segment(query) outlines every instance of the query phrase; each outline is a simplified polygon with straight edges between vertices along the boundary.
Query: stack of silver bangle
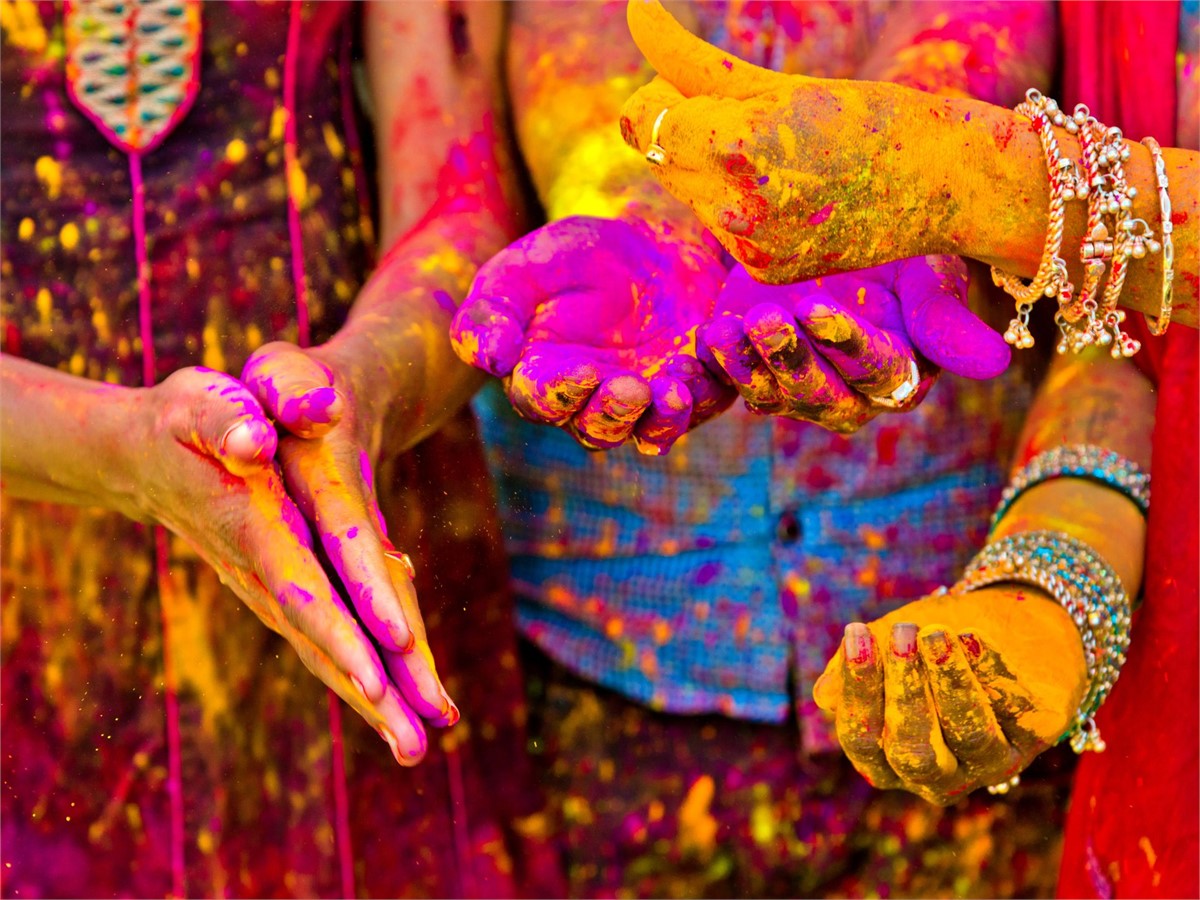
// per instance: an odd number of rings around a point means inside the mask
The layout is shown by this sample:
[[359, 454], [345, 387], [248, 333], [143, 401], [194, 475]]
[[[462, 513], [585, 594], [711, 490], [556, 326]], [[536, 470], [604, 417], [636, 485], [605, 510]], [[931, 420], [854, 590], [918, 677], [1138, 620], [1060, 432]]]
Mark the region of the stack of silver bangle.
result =
[[952, 589], [952, 593], [960, 593], [999, 583], [1016, 582], [1034, 585], [1050, 595], [1070, 614], [1081, 635], [1090, 687], [1080, 705], [1071, 728], [1064, 735], [1076, 752], [1105, 749], [1093, 717], [1116, 682], [1128, 648], [1131, 604], [1118, 576], [1089, 546], [1064, 533], [1047, 531], [1035, 531], [1009, 536], [989, 545], [969, 564], [960, 582]]

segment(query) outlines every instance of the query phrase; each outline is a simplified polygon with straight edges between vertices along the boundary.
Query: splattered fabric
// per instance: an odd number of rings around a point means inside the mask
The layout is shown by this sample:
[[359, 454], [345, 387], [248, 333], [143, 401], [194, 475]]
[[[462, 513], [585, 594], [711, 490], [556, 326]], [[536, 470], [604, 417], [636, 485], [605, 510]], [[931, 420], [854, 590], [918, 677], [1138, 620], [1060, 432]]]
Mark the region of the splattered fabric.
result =
[[[413, 555], [430, 639], [464, 720], [433, 743], [421, 767], [399, 771], [384, 744], [353, 713], [328, 703], [328, 694], [281, 639], [265, 630], [181, 540], [168, 544], [169, 578], [155, 579], [152, 531], [110, 513], [3, 500], [2, 726], [4, 735], [0, 889], [5, 896], [192, 895], [217, 896], [406, 896], [499, 895], [515, 891], [507, 823], [530, 801], [523, 766], [519, 678], [505, 573], [487, 479], [470, 420], [461, 419], [408, 455], [384, 461], [377, 474], [381, 505], [394, 541]], [[194, 364], [237, 373], [249, 353], [266, 341], [298, 337], [297, 265], [303, 273], [312, 340], [322, 341], [338, 328], [367, 271], [372, 241], [355, 135], [346, 8], [339, 4], [204, 4], [199, 93], [191, 111], [143, 162], [153, 300], [154, 377]], [[64, 85], [64, 41], [59, 4], [3, 3], [3, 350], [86, 377], [137, 386], [143, 380], [129, 163], [70, 102]], [[164, 652], [174, 660], [183, 778], [173, 785], [167, 765]], [[286, 175], [284, 78], [296, 78], [297, 167]], [[285, 44], [295, 15], [304, 36], [301, 53], [289, 55]], [[300, 248], [289, 242], [288, 196], [298, 207]], [[505, 758], [507, 778], [495, 783], [483, 765]], [[343, 776], [331, 735], [340, 733], [346, 750]]]

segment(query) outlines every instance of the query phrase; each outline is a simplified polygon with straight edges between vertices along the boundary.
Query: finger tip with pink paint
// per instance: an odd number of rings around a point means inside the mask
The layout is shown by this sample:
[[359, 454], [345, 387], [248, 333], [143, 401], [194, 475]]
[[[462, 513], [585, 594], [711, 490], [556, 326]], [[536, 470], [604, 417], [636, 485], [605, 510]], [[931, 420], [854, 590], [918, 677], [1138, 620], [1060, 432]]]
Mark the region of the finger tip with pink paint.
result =
[[413, 767], [422, 761], [428, 749], [428, 741], [425, 729], [416, 715], [398, 702], [396, 714], [388, 716], [386, 724], [378, 726], [376, 730], [389, 747], [396, 762], [403, 767]]
[[956, 322], [948, 322], [933, 335], [927, 332], [914, 341], [926, 359], [948, 372], [974, 380], [987, 380], [1003, 374], [1011, 364], [1012, 350], [1002, 336], [964, 309], [967, 317]]
[[686, 384], [674, 377], [660, 375], [651, 380], [651, 404], [635, 427], [633, 436], [637, 450], [643, 455], [654, 456], [664, 456], [688, 430], [693, 410], [693, 398]]

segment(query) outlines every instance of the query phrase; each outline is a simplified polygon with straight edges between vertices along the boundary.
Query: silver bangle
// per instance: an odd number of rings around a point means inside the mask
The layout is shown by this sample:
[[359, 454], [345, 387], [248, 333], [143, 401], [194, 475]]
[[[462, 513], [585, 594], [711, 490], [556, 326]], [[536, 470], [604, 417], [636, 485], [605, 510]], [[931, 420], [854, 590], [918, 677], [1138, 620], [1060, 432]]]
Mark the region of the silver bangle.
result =
[[1140, 142], [1149, 149], [1153, 159], [1160, 203], [1162, 246], [1163, 280], [1159, 314], [1157, 318], [1145, 316], [1150, 333], [1157, 336], [1164, 334], [1170, 322], [1173, 305], [1173, 281], [1174, 277], [1172, 232], [1173, 228], [1171, 203], [1168, 191], [1169, 186], [1165, 163], [1160, 145], [1153, 137], [1146, 137]]

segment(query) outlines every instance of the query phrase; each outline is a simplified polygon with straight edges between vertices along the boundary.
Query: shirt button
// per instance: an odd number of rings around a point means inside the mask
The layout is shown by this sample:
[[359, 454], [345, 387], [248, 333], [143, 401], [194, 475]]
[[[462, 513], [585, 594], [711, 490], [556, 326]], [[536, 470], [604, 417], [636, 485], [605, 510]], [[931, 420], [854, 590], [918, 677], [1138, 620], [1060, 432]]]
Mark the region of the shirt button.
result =
[[801, 528], [800, 521], [794, 513], [790, 512], [785, 512], [780, 517], [777, 523], [777, 540], [783, 544], [794, 544], [801, 538]]

